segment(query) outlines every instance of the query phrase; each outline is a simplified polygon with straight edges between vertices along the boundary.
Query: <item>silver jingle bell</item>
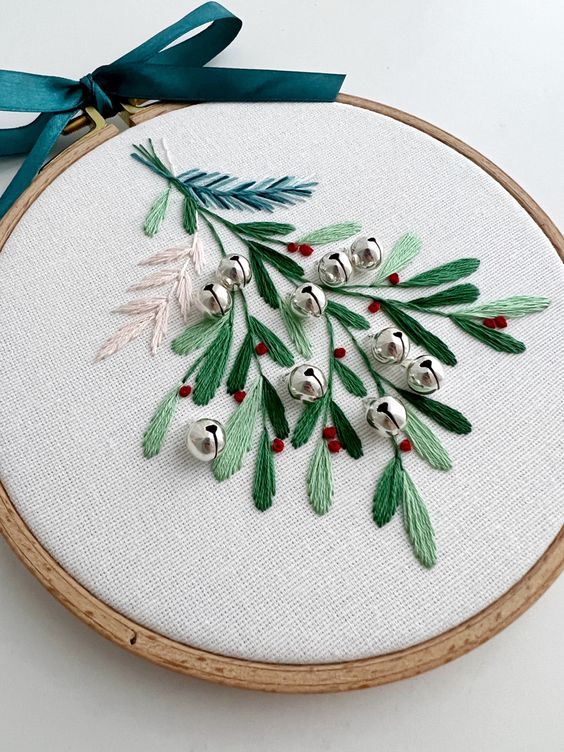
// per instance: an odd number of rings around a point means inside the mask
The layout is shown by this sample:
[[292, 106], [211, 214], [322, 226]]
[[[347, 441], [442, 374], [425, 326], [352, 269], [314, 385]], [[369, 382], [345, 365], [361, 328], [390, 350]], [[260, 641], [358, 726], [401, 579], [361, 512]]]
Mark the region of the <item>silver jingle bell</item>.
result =
[[301, 317], [309, 317], [307, 316], [319, 317], [324, 314], [327, 304], [327, 299], [324, 291], [318, 286], [308, 282], [296, 288], [290, 297], [290, 306], [294, 313]]
[[387, 395], [370, 400], [367, 407], [366, 416], [366, 421], [382, 435], [387, 436], [393, 436], [401, 432], [407, 423], [407, 414], [404, 405], [397, 398]]
[[210, 283], [205, 285], [199, 290], [198, 297], [198, 305], [204, 312], [211, 316], [219, 318], [228, 313], [232, 306], [232, 297], [230, 291], [225, 287], [218, 283]]
[[410, 388], [414, 391], [423, 394], [430, 394], [438, 390], [441, 386], [444, 379], [444, 369], [442, 364], [434, 357], [427, 355], [423, 355], [413, 360], [407, 370], [407, 381]]
[[186, 446], [192, 456], [201, 461], [210, 462], [219, 456], [222, 452], [225, 446], [226, 438], [224, 429], [222, 424], [212, 419], [202, 418], [190, 424], [186, 436]]
[[327, 253], [323, 256], [318, 263], [318, 274], [322, 283], [330, 287], [338, 287], [344, 285], [350, 278], [353, 272], [353, 267], [350, 259], [346, 252], [341, 251]]
[[327, 381], [325, 376], [321, 370], [317, 367], [309, 364], [304, 364], [294, 368], [290, 373], [288, 377], [288, 389], [292, 398], [306, 402], [313, 402], [324, 396], [327, 391]]
[[382, 258], [382, 252], [379, 244], [374, 237], [361, 236], [354, 241], [351, 245], [349, 253], [350, 259], [354, 267], [359, 270], [367, 270], [376, 268], [380, 265]]
[[249, 260], [245, 256], [238, 254], [232, 254], [223, 258], [218, 267], [216, 275], [217, 281], [222, 285], [229, 290], [238, 289], [244, 287], [251, 281], [252, 273]]
[[382, 330], [373, 337], [372, 346], [372, 354], [377, 361], [384, 364], [397, 364], [402, 362], [408, 355], [410, 348], [410, 341], [407, 335], [397, 328], [391, 327]]

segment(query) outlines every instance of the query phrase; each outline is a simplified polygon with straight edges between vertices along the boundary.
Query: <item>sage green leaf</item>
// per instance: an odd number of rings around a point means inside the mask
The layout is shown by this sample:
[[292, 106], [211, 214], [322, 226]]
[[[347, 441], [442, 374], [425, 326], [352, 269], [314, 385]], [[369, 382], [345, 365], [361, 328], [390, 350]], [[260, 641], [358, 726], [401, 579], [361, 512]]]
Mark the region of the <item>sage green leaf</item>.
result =
[[375, 278], [371, 284], [375, 285], [379, 284], [393, 273], [398, 273], [406, 267], [415, 257], [419, 252], [421, 248], [421, 241], [418, 236], [412, 233], [407, 233], [398, 240], [379, 268]]
[[264, 511], [271, 507], [276, 491], [275, 471], [273, 455], [271, 444], [267, 430], [264, 427], [257, 453], [254, 476], [253, 489], [252, 495], [257, 509]]
[[223, 378], [227, 363], [231, 346], [233, 329], [232, 324], [232, 318], [230, 315], [228, 324], [220, 328], [215, 340], [210, 344], [204, 354], [195, 382], [192, 399], [196, 405], [207, 405], [214, 396]]
[[218, 319], [214, 319], [210, 317], [202, 320], [186, 328], [183, 333], [174, 339], [171, 344], [172, 350], [179, 355], [186, 355], [202, 347], [212, 340], [228, 322], [228, 317], [222, 317]]
[[289, 427], [285, 412], [284, 406], [277, 391], [268, 379], [263, 374], [262, 378], [263, 382], [263, 407], [267, 414], [276, 437], [282, 439], [286, 439], [289, 434]]
[[463, 435], [471, 432], [472, 427], [469, 421], [462, 413], [451, 407], [434, 399], [405, 390], [397, 388], [397, 392], [406, 400], [412, 404], [419, 410], [445, 429], [457, 434]]
[[231, 394], [244, 389], [247, 379], [253, 352], [253, 342], [251, 334], [247, 333], [240, 347], [237, 355], [234, 361], [226, 383], [227, 392]]
[[452, 462], [446, 450], [432, 430], [419, 418], [413, 409], [410, 406], [407, 411], [408, 415], [408, 420], [404, 431], [416, 452], [435, 469], [448, 470], [452, 469]]
[[372, 516], [378, 527], [382, 527], [392, 519], [402, 498], [402, 465], [401, 460], [397, 454], [387, 464], [377, 484], [373, 499], [372, 512]]
[[311, 232], [301, 237], [297, 242], [301, 244], [306, 244], [312, 246], [318, 246], [340, 241], [344, 240], [360, 232], [362, 228], [361, 224], [357, 222], [352, 221], [330, 225]]
[[267, 345], [269, 353], [273, 360], [280, 365], [284, 367], [291, 367], [294, 363], [294, 358], [291, 352], [277, 335], [270, 329], [256, 318], [251, 315], [250, 320], [252, 331], [257, 339]]
[[298, 448], [306, 443], [311, 436], [320, 416], [325, 401], [323, 398], [311, 403], [305, 403], [302, 413], [295, 426], [291, 441], [294, 448]]
[[473, 302], [478, 299], [480, 293], [478, 288], [472, 284], [466, 283], [451, 287], [429, 296], [422, 297], [409, 301], [408, 306], [431, 308], [443, 306], [460, 305]]
[[454, 366], [457, 361], [455, 356], [445, 343], [435, 335], [430, 332], [416, 320], [408, 314], [396, 302], [381, 300], [382, 308], [394, 323], [401, 329], [411, 338], [412, 342], [421, 346], [431, 355], [433, 355], [447, 365]]
[[425, 287], [438, 285], [455, 281], [461, 279], [470, 275], [476, 271], [480, 264], [480, 260], [476, 258], [461, 258], [434, 268], [401, 282], [398, 286], [405, 287]]
[[483, 304], [459, 311], [457, 311], [457, 316], [463, 317], [484, 318], [488, 318], [498, 316], [504, 316], [510, 318], [517, 318], [541, 311], [547, 308], [551, 302], [548, 298], [532, 296], [513, 296], [511, 297]]
[[287, 300], [280, 299], [280, 311], [282, 319], [289, 337], [292, 343], [300, 355], [308, 360], [313, 353], [311, 344], [305, 330], [303, 320], [297, 317], [293, 312]]
[[346, 390], [353, 395], [359, 397], [364, 397], [367, 395], [367, 391], [361, 379], [347, 366], [338, 359], [334, 359], [334, 369]]
[[173, 389], [168, 392], [155, 411], [144, 434], [142, 443], [144, 456], [150, 458], [158, 454], [161, 448], [179, 401], [179, 387], [176, 385]]
[[189, 196], [185, 194], [183, 205], [183, 216], [182, 220], [184, 229], [188, 234], [192, 235], [196, 232], [197, 226], [197, 206], [193, 199]]
[[304, 273], [304, 269], [290, 257], [279, 252], [259, 242], [249, 241], [248, 246], [253, 255], [258, 255], [262, 261], [274, 267], [284, 276], [292, 281], [303, 279]]
[[237, 230], [248, 236], [252, 237], [259, 240], [267, 239], [270, 237], [281, 236], [285, 236], [295, 231], [295, 227], [291, 224], [263, 221], [265, 222], [258, 222], [240, 223], [235, 225]]
[[152, 237], [157, 234], [161, 226], [167, 211], [171, 188], [169, 183], [167, 188], [157, 199], [148, 213], [143, 226], [144, 232], [147, 236]]
[[330, 406], [331, 410], [332, 422], [337, 431], [338, 438], [341, 444], [351, 457], [358, 460], [363, 454], [362, 444], [358, 435], [342, 410], [333, 400]]
[[261, 401], [262, 391], [262, 379], [258, 378], [250, 388], [245, 400], [239, 405], [229, 419], [225, 427], [226, 439], [225, 446], [222, 453], [212, 462], [213, 473], [217, 480], [225, 480], [241, 469], [244, 458], [252, 446], [252, 436]]
[[458, 327], [481, 342], [497, 351], [512, 354], [519, 354], [525, 351], [526, 347], [524, 343], [501, 331], [489, 328], [483, 325], [483, 323], [460, 317], [452, 314], [451, 319]]
[[274, 285], [259, 255], [254, 253], [250, 257], [250, 261], [254, 278], [257, 288], [258, 293], [269, 306], [275, 309], [279, 309], [280, 300], [278, 294]]
[[402, 514], [404, 527], [416, 557], [425, 568], [432, 568], [436, 562], [436, 548], [434, 531], [426, 508], [410, 476], [403, 470], [402, 495]]
[[359, 330], [367, 330], [370, 328], [370, 324], [365, 317], [347, 308], [343, 305], [332, 301], [328, 301], [326, 309], [326, 314], [334, 317], [344, 326]]
[[330, 454], [325, 441], [321, 438], [317, 443], [309, 464], [306, 478], [308, 498], [313, 509], [318, 515], [323, 515], [329, 511], [333, 497], [333, 485], [332, 468]]

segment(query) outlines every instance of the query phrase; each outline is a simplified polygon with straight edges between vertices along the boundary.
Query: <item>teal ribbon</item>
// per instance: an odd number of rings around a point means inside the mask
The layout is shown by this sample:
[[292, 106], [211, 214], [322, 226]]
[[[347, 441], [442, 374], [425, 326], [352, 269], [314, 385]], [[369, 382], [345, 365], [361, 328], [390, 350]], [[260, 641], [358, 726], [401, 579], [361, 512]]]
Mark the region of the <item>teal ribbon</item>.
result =
[[[0, 156], [28, 154], [22, 166], [0, 199], [0, 218], [30, 183], [46, 160], [56, 140], [72, 117], [87, 106], [93, 106], [107, 119], [122, 109], [121, 102], [128, 99], [144, 99], [186, 102], [221, 101], [334, 101], [345, 76], [335, 74], [243, 69], [209, 68], [203, 67], [230, 44], [241, 29], [242, 21], [217, 2], [207, 2], [111, 64], [102, 66], [78, 81], [54, 76], [38, 75], [15, 71], [0, 70], [0, 110], [41, 113], [35, 120], [25, 126], [0, 130]], [[207, 23], [212, 24], [187, 40], [165, 49], [181, 36]]]

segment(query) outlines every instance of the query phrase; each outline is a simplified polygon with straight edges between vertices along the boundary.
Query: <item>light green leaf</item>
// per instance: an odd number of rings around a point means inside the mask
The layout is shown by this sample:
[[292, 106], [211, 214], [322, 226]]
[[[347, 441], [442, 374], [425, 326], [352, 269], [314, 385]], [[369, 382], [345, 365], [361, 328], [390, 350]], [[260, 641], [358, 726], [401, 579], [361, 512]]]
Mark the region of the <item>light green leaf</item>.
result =
[[380, 283], [393, 273], [398, 273], [410, 264], [421, 249], [421, 241], [418, 236], [412, 233], [407, 233], [398, 240], [379, 268], [372, 284], [376, 285]]
[[323, 515], [329, 511], [333, 497], [333, 485], [332, 468], [330, 454], [325, 441], [321, 438], [317, 444], [309, 464], [306, 481], [308, 497], [311, 505], [315, 512], [319, 515]]
[[460, 317], [481, 318], [488, 318], [498, 316], [502, 316], [510, 318], [516, 318], [521, 317], [544, 310], [550, 305], [550, 299], [544, 297], [528, 296], [513, 296], [507, 298], [475, 306], [457, 311], [456, 315]]
[[301, 244], [306, 244], [312, 246], [318, 246], [344, 240], [360, 232], [361, 230], [361, 224], [357, 222], [346, 222], [332, 225], [318, 229], [301, 237], [297, 242]]
[[418, 492], [409, 475], [403, 470], [402, 477], [402, 512], [404, 527], [415, 554], [420, 563], [427, 568], [433, 567], [436, 562], [436, 548], [434, 532], [428, 513]]
[[245, 400], [238, 406], [227, 422], [225, 430], [226, 434], [226, 441], [224, 450], [212, 463], [213, 473], [217, 480], [225, 480], [241, 469], [245, 456], [251, 448], [253, 431], [261, 402], [262, 392], [262, 381], [260, 377], [250, 388]]
[[408, 407], [407, 411], [408, 415], [408, 421], [404, 431], [406, 435], [410, 440], [416, 452], [434, 468], [442, 470], [450, 470], [453, 465], [446, 450], [432, 430], [420, 419], [412, 408]]
[[169, 391], [158, 407], [151, 419], [143, 437], [143, 453], [146, 458], [151, 458], [158, 454], [161, 448], [179, 401], [179, 388], [177, 384], [173, 389]]

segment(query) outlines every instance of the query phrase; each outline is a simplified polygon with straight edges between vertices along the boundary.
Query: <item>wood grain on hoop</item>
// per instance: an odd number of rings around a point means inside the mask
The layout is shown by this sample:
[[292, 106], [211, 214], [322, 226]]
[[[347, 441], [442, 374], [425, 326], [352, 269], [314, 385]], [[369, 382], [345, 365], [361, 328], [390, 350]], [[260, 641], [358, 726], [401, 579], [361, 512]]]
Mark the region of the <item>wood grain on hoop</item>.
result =
[[[371, 658], [340, 663], [309, 665], [290, 665], [247, 661], [215, 654], [176, 642], [139, 625], [112, 609], [96, 598], [69, 575], [38, 542], [16, 510], [4, 488], [0, 483], [0, 530], [23, 563], [62, 604], [105, 637], [134, 653], [173, 670], [231, 686], [277, 692], [333, 692], [379, 685], [416, 675], [457, 658], [495, 635], [531, 606], [564, 568], [564, 529], [560, 532], [536, 564], [507, 592], [479, 613], [447, 632], [410, 648]], [[415, 128], [444, 143], [475, 163], [498, 182], [515, 198], [547, 236], [564, 261], [564, 238], [549, 218], [523, 190], [499, 168], [473, 149], [449, 134], [415, 117], [373, 101], [340, 94], [338, 101], [382, 114]], [[16, 225], [29, 207], [48, 185], [69, 166], [118, 132], [112, 125], [86, 136], [49, 163], [0, 223], [0, 251]], [[176, 109], [182, 105], [156, 104], [141, 110], [129, 118], [133, 125]]]

